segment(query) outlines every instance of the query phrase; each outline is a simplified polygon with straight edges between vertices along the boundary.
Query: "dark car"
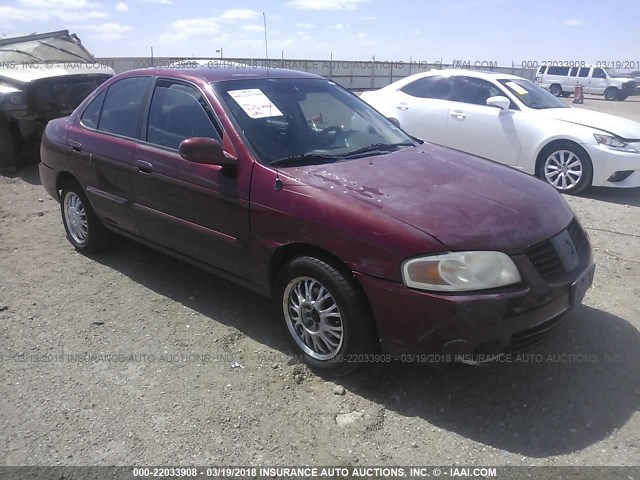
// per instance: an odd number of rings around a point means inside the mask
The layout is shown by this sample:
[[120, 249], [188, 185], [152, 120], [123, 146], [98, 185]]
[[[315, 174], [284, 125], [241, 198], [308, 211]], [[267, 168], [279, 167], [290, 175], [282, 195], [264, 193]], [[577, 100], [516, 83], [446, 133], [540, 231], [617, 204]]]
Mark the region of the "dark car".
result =
[[452, 150], [414, 140], [360, 99], [327, 79], [295, 71], [201, 64], [189, 68], [136, 70], [115, 76], [97, 89], [69, 117], [49, 122], [42, 143], [40, 173], [44, 188], [61, 203], [62, 217], [69, 241], [81, 252], [93, 252], [105, 246], [112, 231], [203, 267], [274, 299], [296, 348], [311, 367], [347, 371], [359, 363], [378, 358], [425, 359], [420, 353], [442, 353], [442, 359], [469, 359], [530, 347], [553, 331], [581, 301], [592, 281], [594, 266], [588, 238], [567, 203], [551, 186], [510, 168]]
[[47, 122], [52, 119], [68, 115], [99, 85], [116, 73], [109, 67], [98, 63], [76, 35], [64, 30], [61, 31], [0, 39], [0, 174], [5, 172], [10, 173], [16, 170], [18, 147], [32, 139], [38, 140]]

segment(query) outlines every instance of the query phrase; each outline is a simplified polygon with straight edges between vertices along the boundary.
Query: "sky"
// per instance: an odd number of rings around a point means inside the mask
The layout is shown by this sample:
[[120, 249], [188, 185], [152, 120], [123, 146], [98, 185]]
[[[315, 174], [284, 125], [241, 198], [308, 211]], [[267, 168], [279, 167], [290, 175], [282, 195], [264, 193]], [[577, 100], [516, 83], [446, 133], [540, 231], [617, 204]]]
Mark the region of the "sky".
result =
[[610, 10], [604, 3], [589, 9], [587, 2], [547, 0], [425, 0], [421, 1], [389, 0], [287, 0], [281, 1], [113, 0], [3, 0], [0, 6], [0, 36], [60, 30], [74, 31], [96, 57], [149, 56], [152, 47], [156, 56], [247, 58], [265, 58], [265, 38], [263, 14], [266, 20], [268, 53], [270, 58], [334, 60], [365, 60], [434, 62], [495, 62], [502, 67], [524, 62], [567, 61], [592, 63], [616, 61], [629, 62], [630, 69], [640, 69], [640, 0], [617, 0]]

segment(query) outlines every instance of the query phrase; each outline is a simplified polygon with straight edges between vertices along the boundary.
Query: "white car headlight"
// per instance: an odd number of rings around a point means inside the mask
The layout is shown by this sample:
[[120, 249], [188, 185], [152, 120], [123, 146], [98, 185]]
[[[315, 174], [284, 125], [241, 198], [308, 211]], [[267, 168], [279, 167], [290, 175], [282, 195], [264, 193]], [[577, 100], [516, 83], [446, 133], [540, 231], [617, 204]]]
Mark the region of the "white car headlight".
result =
[[411, 259], [403, 262], [401, 269], [404, 284], [408, 287], [426, 290], [456, 292], [489, 289], [521, 282], [521, 277], [517, 268], [509, 256], [501, 252], [481, 251], [471, 251], [469, 252], [455, 252]]
[[601, 134], [593, 134], [598, 144], [603, 145], [616, 150], [621, 151], [632, 153], [640, 153], [638, 150], [624, 142], [624, 141], [614, 136], [607, 135]]

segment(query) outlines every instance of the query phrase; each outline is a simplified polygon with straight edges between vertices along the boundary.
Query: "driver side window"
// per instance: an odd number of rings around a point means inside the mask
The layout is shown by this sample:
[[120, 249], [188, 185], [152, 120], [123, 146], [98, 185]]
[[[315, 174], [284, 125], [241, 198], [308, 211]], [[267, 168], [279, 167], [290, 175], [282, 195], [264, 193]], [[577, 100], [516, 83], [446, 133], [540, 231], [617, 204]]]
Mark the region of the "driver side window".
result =
[[147, 142], [171, 149], [176, 150], [184, 139], [194, 137], [203, 137], [212, 138], [221, 142], [221, 130], [215, 123], [214, 117], [207, 102], [199, 91], [192, 86], [170, 80], [160, 79], [156, 85], [151, 104], [147, 129]]
[[504, 96], [504, 94], [494, 85], [482, 79], [462, 76], [456, 79], [452, 100], [458, 102], [485, 106], [487, 99], [493, 96]]

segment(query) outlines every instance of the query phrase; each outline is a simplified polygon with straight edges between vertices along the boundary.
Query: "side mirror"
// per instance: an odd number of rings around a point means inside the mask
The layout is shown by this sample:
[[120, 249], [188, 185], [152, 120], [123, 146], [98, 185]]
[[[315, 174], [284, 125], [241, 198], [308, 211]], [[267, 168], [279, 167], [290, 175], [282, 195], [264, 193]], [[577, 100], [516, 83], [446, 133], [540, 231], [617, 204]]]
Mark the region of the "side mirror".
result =
[[509, 110], [511, 101], [507, 97], [501, 96], [494, 96], [490, 97], [486, 100], [486, 105], [499, 108], [502, 110]]
[[219, 142], [211, 138], [201, 137], [192, 137], [182, 141], [179, 146], [179, 153], [181, 157], [193, 163], [217, 165], [224, 167], [228, 167], [236, 165], [237, 159], [223, 151], [223, 149]]
[[396, 127], [401, 128], [400, 123], [398, 119], [394, 117], [387, 117], [388, 120], [396, 126]]

